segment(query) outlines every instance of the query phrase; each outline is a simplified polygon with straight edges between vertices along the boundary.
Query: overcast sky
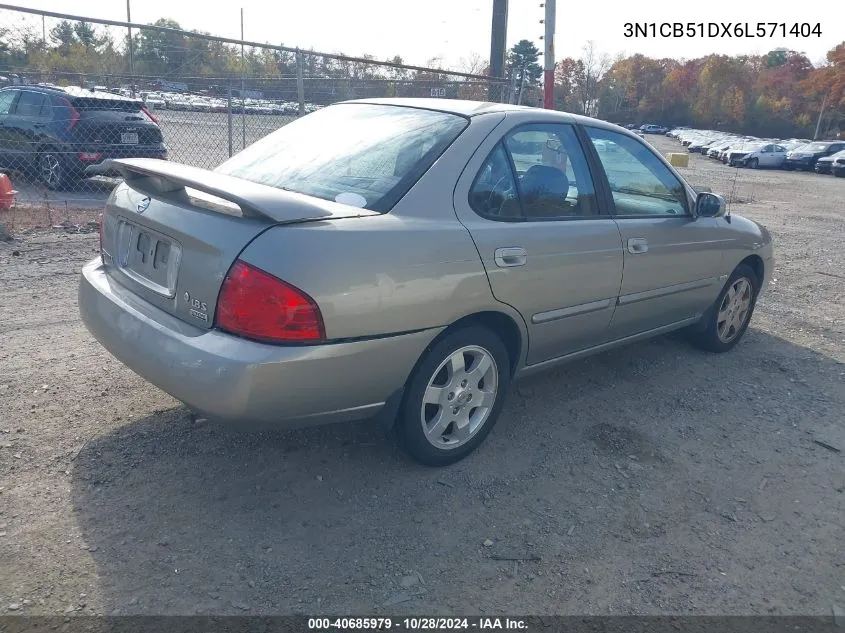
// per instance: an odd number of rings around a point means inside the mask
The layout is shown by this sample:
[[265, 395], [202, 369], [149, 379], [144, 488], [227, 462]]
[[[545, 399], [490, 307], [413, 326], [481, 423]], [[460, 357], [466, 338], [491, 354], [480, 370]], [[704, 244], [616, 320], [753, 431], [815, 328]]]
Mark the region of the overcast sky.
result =
[[[210, 0], [132, 0], [132, 22], [149, 23], [163, 16], [176, 20], [184, 28], [201, 30], [222, 36], [239, 37], [239, 8], [245, 9], [245, 39], [355, 55], [370, 54], [382, 59], [401, 54], [407, 63], [424, 64], [431, 58], [442, 57], [444, 66], [454, 69], [473, 54], [488, 58], [492, 0], [241, 0], [229, 2]], [[555, 47], [556, 58], [577, 57], [586, 41], [593, 40], [598, 50], [612, 55], [640, 53], [655, 57], [692, 58], [711, 53], [763, 53], [781, 46], [805, 52], [814, 63], [823, 59], [825, 52], [845, 39], [845, 25], [817, 3], [780, 0], [709, 0], [700, 3], [681, 0], [620, 0], [586, 1], [558, 0]], [[630, 39], [623, 36], [625, 22], [748, 22], [754, 31], [758, 22], [802, 22], [821, 23], [822, 37], [733, 38]], [[10, 4], [97, 17], [125, 20], [125, 0], [10, 0]], [[542, 0], [510, 0], [508, 46], [521, 39], [533, 40], [542, 51]]]

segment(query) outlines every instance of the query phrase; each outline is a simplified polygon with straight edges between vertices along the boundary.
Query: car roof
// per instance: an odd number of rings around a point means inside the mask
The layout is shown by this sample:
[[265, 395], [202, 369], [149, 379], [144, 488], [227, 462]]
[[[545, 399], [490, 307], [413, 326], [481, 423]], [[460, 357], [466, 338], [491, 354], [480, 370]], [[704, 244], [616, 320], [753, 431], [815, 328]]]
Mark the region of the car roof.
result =
[[24, 90], [36, 92], [43, 92], [56, 95], [65, 95], [76, 98], [85, 97], [107, 100], [111, 100], [124, 102], [129, 101], [139, 101], [139, 100], [114, 94], [109, 92], [93, 90], [74, 86], [64, 87], [42, 84], [27, 84], [2, 87], [5, 90], [11, 88], [19, 90]]
[[466, 100], [429, 98], [384, 98], [382, 99], [361, 99], [345, 101], [335, 105], [355, 103], [398, 106], [432, 110], [468, 117], [472, 117], [494, 113], [504, 113], [517, 119], [523, 119], [527, 122], [556, 122], [577, 123], [610, 129], [622, 132], [632, 137], [631, 131], [623, 127], [598, 119], [572, 113], [526, 106]]

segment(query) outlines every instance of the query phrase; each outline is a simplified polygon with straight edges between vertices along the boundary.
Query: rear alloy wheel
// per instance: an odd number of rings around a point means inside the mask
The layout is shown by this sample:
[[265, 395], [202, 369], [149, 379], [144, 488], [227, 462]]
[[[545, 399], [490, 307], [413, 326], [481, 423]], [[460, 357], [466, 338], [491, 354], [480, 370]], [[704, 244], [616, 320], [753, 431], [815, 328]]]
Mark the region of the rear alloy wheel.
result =
[[62, 188], [67, 180], [66, 175], [66, 170], [58, 153], [48, 150], [39, 155], [38, 164], [38, 172], [41, 180], [49, 189], [56, 190]]
[[502, 342], [492, 331], [480, 326], [469, 326], [448, 334], [430, 349], [411, 377], [397, 421], [396, 429], [402, 446], [418, 461], [426, 465], [443, 466], [460, 460], [480, 445], [495, 423], [502, 407], [510, 380], [510, 370], [508, 354]]
[[757, 169], [759, 165], [759, 162], [757, 158], [753, 158], [749, 160], [747, 164], [749, 168], [753, 169]]
[[734, 347], [745, 333], [753, 313], [760, 287], [760, 282], [752, 269], [744, 264], [740, 264], [731, 276], [716, 301], [703, 318], [707, 320], [705, 330], [691, 332], [691, 339], [695, 345], [705, 350], [719, 353], [728, 351]]

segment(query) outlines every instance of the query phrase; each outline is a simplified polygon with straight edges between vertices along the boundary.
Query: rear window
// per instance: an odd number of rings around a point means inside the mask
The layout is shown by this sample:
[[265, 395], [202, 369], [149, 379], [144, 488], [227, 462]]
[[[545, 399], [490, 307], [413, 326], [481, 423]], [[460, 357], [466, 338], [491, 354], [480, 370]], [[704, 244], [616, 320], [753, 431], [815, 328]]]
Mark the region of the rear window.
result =
[[325, 108], [294, 121], [252, 145], [219, 166], [216, 171], [266, 185], [381, 212], [387, 211], [403, 196], [469, 123], [465, 118], [452, 114], [406, 107], [366, 104], [342, 104]]
[[105, 99], [86, 97], [77, 97], [70, 100], [72, 104], [78, 111], [102, 111], [106, 110], [124, 112], [140, 112], [140, 104], [135, 102], [116, 99]]

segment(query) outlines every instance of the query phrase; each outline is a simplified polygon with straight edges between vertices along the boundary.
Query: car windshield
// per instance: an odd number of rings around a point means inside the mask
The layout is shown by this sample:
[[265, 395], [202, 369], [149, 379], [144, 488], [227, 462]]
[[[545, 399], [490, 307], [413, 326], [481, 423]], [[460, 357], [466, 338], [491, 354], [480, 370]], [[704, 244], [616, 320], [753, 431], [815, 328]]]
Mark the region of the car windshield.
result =
[[812, 151], [814, 152], [827, 150], [830, 145], [829, 143], [811, 143], [804, 146], [800, 149], [807, 151]]
[[252, 145], [220, 165], [216, 171], [273, 187], [383, 212], [389, 210], [430, 166], [468, 124], [465, 118], [449, 113], [406, 107], [352, 103], [328, 107], [294, 121]]

